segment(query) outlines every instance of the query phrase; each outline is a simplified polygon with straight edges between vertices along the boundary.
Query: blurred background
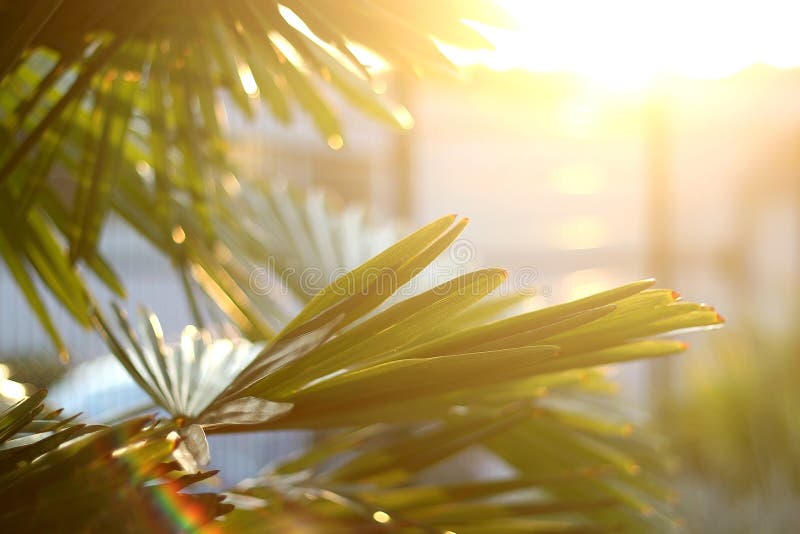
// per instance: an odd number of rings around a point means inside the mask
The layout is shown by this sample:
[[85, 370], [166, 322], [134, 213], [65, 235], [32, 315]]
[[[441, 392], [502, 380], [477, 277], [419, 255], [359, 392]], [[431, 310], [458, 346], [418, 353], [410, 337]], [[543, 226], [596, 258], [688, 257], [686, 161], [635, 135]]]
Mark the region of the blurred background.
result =
[[[319, 188], [349, 204], [363, 206], [376, 225], [399, 219], [409, 230], [448, 212], [471, 217], [466, 235], [475, 264], [503, 266], [527, 274], [541, 307], [653, 275], [663, 287], [673, 287], [692, 300], [712, 303], [728, 320], [724, 329], [688, 339], [694, 347], [682, 357], [665, 361], [628, 364], [614, 371], [622, 385], [622, 395], [643, 405], [670, 440], [683, 468], [677, 476], [688, 526], [695, 531], [790, 531], [800, 517], [800, 360], [797, 323], [800, 288], [800, 41], [794, 28], [800, 8], [790, 2], [552, 2], [502, 1], [520, 22], [517, 30], [485, 30], [497, 50], [471, 54], [445, 50], [464, 69], [461, 81], [405, 79], [385, 70], [376, 75], [375, 90], [403, 103], [411, 113], [404, 131], [391, 131], [349, 107], [335, 95], [346, 136], [322, 140], [309, 118], [284, 127], [263, 110], [254, 122], [232, 113], [227, 116], [233, 151], [242, 175]], [[159, 314], [168, 337], [175, 338], [190, 318], [178, 279], [168, 263], [121, 224], [111, 224], [102, 242], [137, 302], [145, 303]], [[52, 350], [5, 271], [0, 274], [0, 358], [13, 365]], [[78, 363], [105, 352], [97, 337], [71, 324], [65, 315], [60, 325]], [[46, 381], [64, 371], [53, 356], [23, 367], [29, 381]], [[100, 414], [115, 393], [106, 381], [82, 399], [79, 409]], [[272, 450], [291, 449], [299, 437], [286, 434]]]

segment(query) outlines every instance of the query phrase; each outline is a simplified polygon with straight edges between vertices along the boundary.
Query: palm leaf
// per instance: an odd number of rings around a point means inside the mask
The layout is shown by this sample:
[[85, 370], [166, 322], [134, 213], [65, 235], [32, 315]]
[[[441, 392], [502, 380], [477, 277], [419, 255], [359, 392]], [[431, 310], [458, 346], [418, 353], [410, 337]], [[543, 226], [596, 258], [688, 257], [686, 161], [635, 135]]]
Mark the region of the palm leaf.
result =
[[[197, 364], [165, 346], [152, 318], [146, 344], [129, 334], [129, 348], [115, 354], [177, 422], [190, 430], [198, 446], [188, 452], [196, 458], [207, 455], [203, 431], [215, 433], [260, 429], [334, 429], [334, 440], [270, 470], [257, 487], [244, 490], [244, 496], [266, 500], [254, 510], [237, 512], [225, 525], [238, 528], [275, 515], [274, 524], [316, 516], [321, 529], [339, 527], [380, 531], [385, 525], [443, 531], [516, 532], [540, 528], [610, 528], [618, 523], [637, 528], [672, 528], [669, 496], [657, 474], [662, 467], [657, 448], [646, 436], [631, 435], [631, 422], [610, 406], [602, 409], [597, 399], [610, 389], [600, 374], [586, 368], [639, 358], [658, 357], [684, 351], [684, 342], [652, 337], [678, 329], [714, 327], [723, 319], [710, 307], [681, 301], [675, 291], [652, 289], [653, 280], [637, 282], [568, 303], [498, 319], [491, 313], [474, 313], [468, 323], [457, 318], [480, 304], [505, 278], [504, 270], [486, 269], [467, 274], [386, 307], [382, 304], [417, 275], [456, 238], [463, 226], [450, 216], [429, 224], [336, 280], [317, 294], [269, 343], [249, 350], [248, 364], [232, 359], [229, 373], [216, 375], [226, 386], [200, 387], [208, 404], [199, 412], [180, 411], [176, 392], [185, 389], [182, 380], [196, 372], [178, 370]], [[487, 488], [486, 502], [435, 501], [407, 510], [391, 499], [381, 501], [373, 489], [401, 490], [427, 469], [472, 446], [479, 446], [510, 466], [517, 475], [496, 488], [515, 488], [527, 479], [575, 477], [574, 483], [534, 489], [527, 500], [496, 501]], [[288, 409], [236, 420], [238, 409], [225, 410], [224, 406], [257, 406], [259, 401]], [[458, 495], [460, 489], [421, 487], [419, 491]], [[386, 283], [376, 283], [375, 272], [393, 274]], [[113, 348], [120, 344], [105, 325]], [[335, 458], [351, 454], [344, 465]]]
[[[368, 68], [357, 59], [353, 46], [365, 46], [388, 61], [415, 73], [452, 71], [432, 39], [468, 47], [488, 45], [462, 19], [504, 24], [494, 5], [487, 1], [447, 2], [434, 9], [419, 3], [403, 7], [376, 0], [345, 2], [256, 2], [251, 0], [129, 3], [67, 0], [62, 2], [4, 3], [0, 8], [0, 31], [9, 37], [0, 48], [0, 198], [4, 216], [0, 239], [4, 259], [33, 310], [62, 354], [66, 350], [36, 287], [39, 281], [80, 324], [89, 325], [91, 292], [78, 273], [77, 264], [86, 264], [111, 288], [122, 294], [122, 285], [96, 250], [107, 217], [120, 216], [171, 259], [183, 274], [196, 265], [206, 282], [224, 289], [217, 299], [233, 301], [225, 306], [253, 337], [270, 338], [274, 332], [231, 294], [236, 277], [221, 267], [213, 252], [217, 242], [219, 177], [232, 169], [225, 157], [226, 136], [216, 112], [224, 99], [249, 116], [256, 101], [264, 102], [285, 122], [297, 106], [309, 112], [323, 135], [335, 146], [344, 138], [334, 109], [326, 102], [321, 85], [330, 85], [363, 110], [380, 120], [399, 125], [407, 112], [373, 92]], [[203, 246], [182, 246], [173, 239], [174, 231]], [[242, 231], [228, 220], [224, 224], [235, 233]]]
[[[111, 427], [95, 425], [76, 424], [70, 419], [59, 419], [59, 411], [43, 414], [44, 389], [0, 412], [0, 502], [0, 519], [5, 529], [22, 532], [43, 531], [90, 531], [109, 530], [134, 532], [143, 530], [166, 532], [196, 528], [231, 510], [231, 504], [222, 503], [223, 497], [209, 493], [182, 493], [183, 489], [216, 473], [212, 472], [189, 476], [177, 470], [170, 458], [177, 443], [167, 437], [172, 427], [146, 417], [133, 419]], [[163, 505], [167, 501], [180, 508], [173, 516]]]
[[[129, 349], [125, 349], [105, 320], [100, 323], [116, 355], [156, 402], [178, 417], [199, 418], [203, 410], [186, 411], [180, 391], [198, 391], [205, 409], [251, 397], [294, 405], [291, 411], [260, 426], [267, 428], [318, 428], [437, 418], [455, 404], [468, 406], [475, 390], [506, 403], [528, 395], [537, 377], [616, 362], [674, 354], [687, 348], [681, 341], [646, 338], [679, 329], [717, 326], [723, 319], [710, 307], [680, 301], [673, 291], [648, 289], [654, 281], [638, 282], [577, 301], [481, 324], [464, 324], [456, 319], [496, 289], [505, 276], [502, 270], [488, 269], [464, 275], [381, 310], [380, 305], [436, 258], [457, 235], [464, 225], [447, 216], [421, 229], [322, 289], [260, 352], [238, 340], [236, 346], [250, 355], [228, 368], [226, 376], [215, 377], [226, 385], [210, 384], [197, 390], [204, 373], [190, 368], [196, 353], [166, 348], [156, 321], [151, 316], [140, 340], [136, 338], [123, 316], [119, 316]], [[391, 274], [388, 281], [373, 276], [374, 272]], [[225, 423], [214, 423], [215, 430], [227, 430]], [[200, 370], [205, 365], [201, 357], [196, 363]], [[194, 347], [188, 340], [181, 345]]]
[[[345, 525], [353, 531], [376, 532], [456, 532], [607, 531], [612, 530], [657, 531], [674, 529], [668, 502], [655, 466], [635, 475], [615, 464], [643, 460], [645, 450], [653, 446], [647, 436], [630, 434], [614, 443], [607, 434], [606, 445], [615, 454], [597, 455], [585, 450], [571, 458], [569, 451], [585, 445], [586, 435], [579, 434], [577, 426], [567, 425], [556, 431], [556, 445], [549, 448], [540, 444], [552, 436], [539, 431], [546, 416], [532, 402], [519, 402], [486, 414], [465, 413], [445, 417], [434, 425], [392, 427], [381, 425], [334, 433], [297, 456], [274, 464], [256, 479], [244, 482], [233, 491], [233, 503], [241, 496], [260, 499], [234, 511], [221, 526], [226, 532], [255, 530], [259, 520], [278, 526], [293, 521], [309, 522], [317, 531], [332, 531]], [[432, 482], [426, 470], [467, 450], [480, 450], [507, 461], [513, 470], [503, 478], [481, 479], [462, 472], [449, 482]], [[501, 444], [514, 445], [523, 461], [516, 460]], [[594, 420], [601, 421], [612, 414], [595, 411]]]

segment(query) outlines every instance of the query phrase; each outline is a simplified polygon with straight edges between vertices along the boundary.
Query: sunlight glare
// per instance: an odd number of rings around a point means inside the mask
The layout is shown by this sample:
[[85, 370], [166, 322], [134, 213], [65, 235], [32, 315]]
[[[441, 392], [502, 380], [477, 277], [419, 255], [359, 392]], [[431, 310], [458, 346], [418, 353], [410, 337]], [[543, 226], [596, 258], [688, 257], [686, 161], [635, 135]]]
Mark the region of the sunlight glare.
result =
[[185, 241], [186, 237], [185, 231], [183, 229], [180, 225], [176, 225], [173, 229], [171, 233], [172, 240], [177, 244], [181, 244]]
[[563, 250], [583, 250], [601, 247], [608, 244], [608, 232], [603, 220], [599, 217], [587, 215], [570, 217], [560, 224], [554, 227], [553, 244], [555, 247]]
[[26, 390], [24, 385], [12, 380], [4, 379], [0, 381], [0, 395], [12, 401], [18, 401], [22, 399], [26, 396]]
[[382, 511], [376, 511], [373, 515], [373, 519], [377, 522], [383, 524], [384, 524], [388, 523], [391, 519], [391, 517], [386, 512]]
[[495, 51], [468, 52], [443, 46], [444, 52], [458, 64], [482, 64], [497, 70], [520, 68], [538, 72], [571, 72], [613, 89], [642, 89], [663, 75], [674, 74], [700, 79], [725, 77], [754, 64], [764, 63], [780, 69], [800, 66], [800, 49], [794, 43], [794, 22], [800, 14], [800, 3], [786, 0], [749, 0], [733, 3], [720, 0], [691, 1], [683, 0], [641, 2], [636, 0], [609, 0], [602, 2], [587, 0], [566, 0], [559, 2], [539, 0], [497, 0], [519, 23], [518, 30], [498, 29], [470, 23], [482, 32], [496, 47]]
[[594, 166], [586, 164], [574, 163], [563, 165], [555, 170], [550, 178], [554, 188], [559, 193], [571, 195], [582, 195], [595, 194], [601, 191], [603, 184], [603, 178], [601, 175], [601, 170]]
[[338, 134], [331, 134], [327, 139], [327, 143], [330, 148], [334, 150], [340, 150], [344, 145], [344, 140], [342, 136]]
[[246, 64], [240, 64], [238, 67], [238, 73], [242, 87], [249, 97], [256, 97], [259, 93], [259, 89], [251, 70]]
[[398, 105], [393, 109], [393, 114], [399, 125], [405, 130], [411, 130], [414, 126], [415, 123], [413, 117], [406, 107]]
[[613, 286], [613, 282], [610, 278], [609, 273], [602, 269], [592, 268], [572, 272], [565, 276], [563, 280], [563, 287], [568, 289], [568, 301], [577, 300], [608, 289]]

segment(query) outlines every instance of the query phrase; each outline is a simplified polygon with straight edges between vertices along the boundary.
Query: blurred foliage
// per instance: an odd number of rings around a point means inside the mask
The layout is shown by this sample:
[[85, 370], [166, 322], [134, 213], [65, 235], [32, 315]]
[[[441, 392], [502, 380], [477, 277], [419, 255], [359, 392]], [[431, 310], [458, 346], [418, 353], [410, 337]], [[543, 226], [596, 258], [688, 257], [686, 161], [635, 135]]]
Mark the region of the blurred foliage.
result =
[[[800, 390], [796, 384], [800, 373], [800, 352], [795, 339], [776, 337], [765, 338], [746, 331], [742, 334], [722, 336], [711, 345], [710, 350], [689, 362], [685, 386], [676, 400], [665, 405], [659, 419], [676, 455], [681, 459], [682, 506], [693, 530], [705, 532], [781, 532], [793, 530], [800, 518], [800, 428], [797, 421], [800, 410]], [[726, 519], [720, 520], [722, 510]]]
[[97, 245], [109, 214], [117, 214], [174, 261], [183, 274], [191, 264], [215, 260], [178, 245], [189, 236], [211, 248], [216, 239], [217, 196], [221, 177], [231, 169], [226, 157], [225, 102], [253, 117], [256, 102], [264, 102], [279, 120], [289, 122], [296, 104], [308, 112], [333, 148], [345, 142], [337, 116], [320, 87], [327, 84], [372, 115], [391, 123], [408, 122], [408, 112], [386, 101], [372, 89], [369, 68], [353, 52], [357, 45], [411, 75], [455, 74], [455, 70], [434, 44], [434, 38], [459, 47], [480, 48], [489, 45], [463, 18], [494, 25], [510, 23], [502, 12], [489, 0], [393, 1], [381, 0], [323, 1], [289, 0], [285, 2], [246, 0], [143, 1], [44, 0], [0, 3], [0, 34], [6, 36], [0, 49], [0, 256], [63, 357], [67, 350], [44, 302], [42, 286], [83, 326], [90, 325], [92, 297], [83, 278], [89, 271], [120, 297], [125, 289], [109, 261], [98, 253]]
[[182, 473], [170, 456], [177, 442], [166, 438], [172, 427], [146, 417], [131, 419], [115, 426], [86, 425], [73, 422], [73, 418], [61, 418], [60, 410], [52, 411], [44, 407], [45, 390], [39, 390], [5, 409], [0, 414], [0, 521], [6, 532], [171, 532], [192, 530], [231, 510], [231, 505], [222, 503], [225, 497], [212, 493], [188, 493], [184, 489], [215, 474], [214, 472], [191, 474]]
[[191, 279], [187, 294], [191, 297], [195, 283], [209, 299], [189, 299], [195, 325], [219, 324], [219, 310], [250, 340], [270, 340], [294, 317], [313, 296], [336, 277], [352, 269], [393, 244], [401, 236], [393, 224], [378, 229], [368, 222], [363, 209], [342, 205], [334, 195], [318, 190], [309, 191], [259, 180], [240, 180], [229, 175], [223, 182], [225, 190], [220, 193], [216, 231], [221, 240], [210, 247], [193, 233], [188, 233], [180, 248], [196, 258], [190, 270]]
[[[289, 525], [302, 525], [310, 532], [462, 532], [467, 533], [578, 532], [606, 531], [615, 527], [631, 531], [655, 531], [671, 529], [669, 507], [654, 483], [655, 470], [638, 479], [608, 464], [607, 459], [595, 458], [598, 464], [587, 464], [587, 454], [570, 466], [556, 464], [552, 454], [530, 454], [537, 449], [539, 422], [546, 427], [555, 421], [533, 409], [535, 403], [521, 402], [491, 413], [451, 415], [435, 425], [409, 428], [381, 425], [332, 434], [303, 453], [273, 465], [256, 478], [245, 481], [230, 494], [236, 504], [242, 496], [256, 500], [239, 507], [220, 524], [208, 525], [208, 532], [239, 532], [244, 531], [285, 532]], [[468, 448], [477, 446], [497, 452], [498, 440], [508, 432], [514, 437], [516, 445], [538, 468], [517, 465], [512, 477], [486, 479], [462, 477], [448, 482], [424, 481], [424, 470]], [[647, 440], [631, 438], [623, 455], [645, 445]], [[658, 508], [644, 515], [638, 505], [646, 506], [655, 501]], [[592, 436], [575, 429], [573, 446], [581, 441], [577, 435]], [[637, 495], [635, 487], [647, 489]]]
[[33, 389], [46, 388], [66, 374], [68, 370], [62, 363], [50, 357], [44, 351], [40, 353], [29, 353], [0, 354], [0, 362], [8, 368], [9, 374], [17, 381], [28, 385]]

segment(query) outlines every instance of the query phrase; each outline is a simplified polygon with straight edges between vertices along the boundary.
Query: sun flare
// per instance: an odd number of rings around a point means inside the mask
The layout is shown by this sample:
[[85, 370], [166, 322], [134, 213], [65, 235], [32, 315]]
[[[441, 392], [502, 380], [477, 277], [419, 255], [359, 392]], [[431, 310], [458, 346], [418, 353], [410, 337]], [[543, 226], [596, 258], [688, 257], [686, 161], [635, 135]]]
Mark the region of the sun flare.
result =
[[800, 14], [800, 3], [784, 0], [726, 2], [719, 0], [638, 1], [634, 0], [613, 0], [606, 2], [571, 0], [556, 2], [536, 0], [499, 0], [501, 4], [519, 24], [517, 29], [502, 29], [480, 26], [480, 30], [495, 46], [496, 50], [473, 52], [444, 47], [446, 54], [458, 64], [482, 64], [498, 70], [521, 68], [538, 72], [572, 72], [612, 87], [641, 88], [662, 75], [675, 74], [692, 78], [721, 78], [754, 64], [763, 63], [778, 68], [788, 68], [800, 65], [800, 50], [795, 44], [795, 22]]

